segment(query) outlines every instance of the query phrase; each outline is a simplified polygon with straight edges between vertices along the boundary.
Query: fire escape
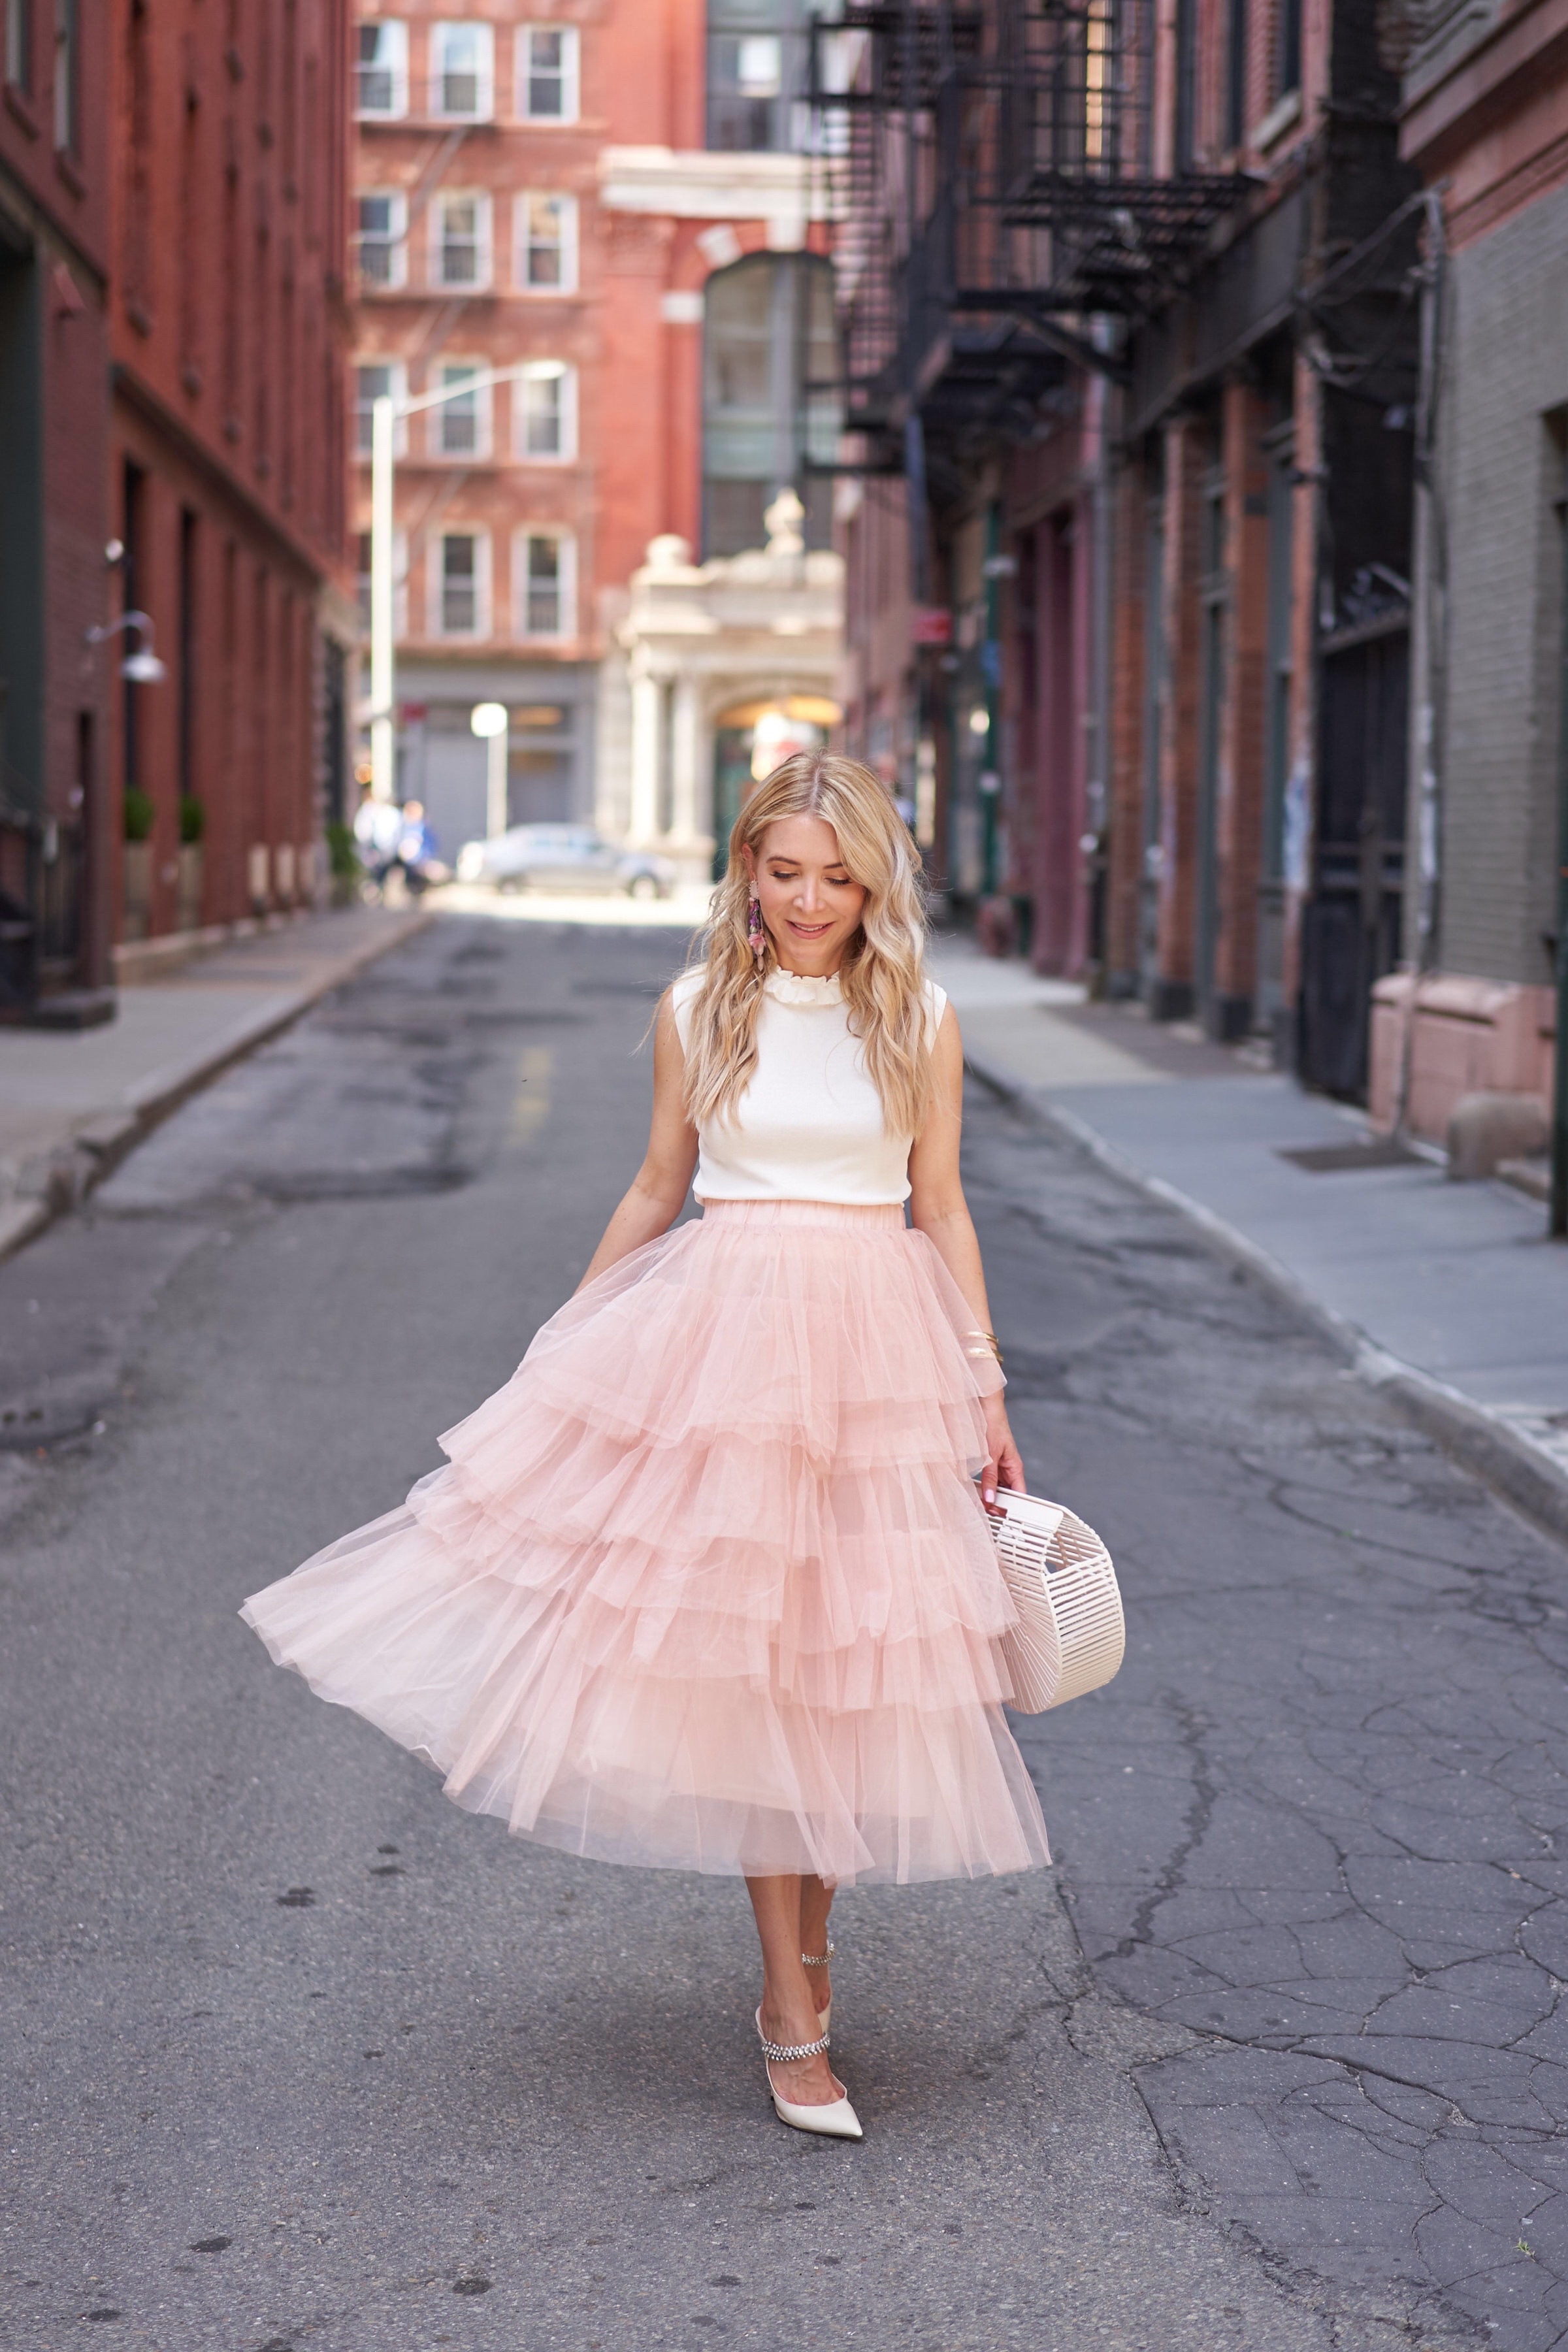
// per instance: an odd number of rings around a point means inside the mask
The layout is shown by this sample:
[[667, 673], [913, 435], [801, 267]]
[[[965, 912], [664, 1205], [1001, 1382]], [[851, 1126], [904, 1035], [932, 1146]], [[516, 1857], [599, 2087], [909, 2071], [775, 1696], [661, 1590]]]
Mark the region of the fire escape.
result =
[[1157, 153], [1153, 116], [1155, 0], [847, 0], [839, 17], [815, 28], [812, 89], [820, 168], [835, 175], [836, 256], [843, 346], [844, 469], [881, 473], [962, 463], [965, 449], [996, 435], [1029, 436], [1074, 361], [1115, 373], [1112, 342], [1095, 320], [1150, 316], [1188, 280], [1217, 223], [1249, 186], [1244, 176], [1190, 168], [1192, 92], [1174, 92], [1173, 154]]

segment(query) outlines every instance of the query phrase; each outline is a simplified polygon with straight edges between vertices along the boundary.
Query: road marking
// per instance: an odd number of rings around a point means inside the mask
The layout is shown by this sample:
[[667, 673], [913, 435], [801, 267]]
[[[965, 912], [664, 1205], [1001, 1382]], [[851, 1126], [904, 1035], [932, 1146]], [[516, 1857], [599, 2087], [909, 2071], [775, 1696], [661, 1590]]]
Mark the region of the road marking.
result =
[[526, 1142], [538, 1133], [549, 1118], [551, 1107], [550, 1086], [553, 1066], [553, 1051], [549, 1046], [536, 1045], [525, 1048], [520, 1059], [518, 1089], [513, 1106], [510, 1128], [510, 1140], [514, 1143]]

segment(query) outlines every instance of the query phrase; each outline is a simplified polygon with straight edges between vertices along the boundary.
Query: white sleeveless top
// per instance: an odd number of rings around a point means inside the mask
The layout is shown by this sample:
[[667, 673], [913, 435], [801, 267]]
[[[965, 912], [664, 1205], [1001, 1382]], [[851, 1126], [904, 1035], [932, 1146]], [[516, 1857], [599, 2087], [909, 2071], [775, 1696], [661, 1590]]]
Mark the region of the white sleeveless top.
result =
[[[767, 979], [755, 1032], [759, 1061], [744, 1094], [723, 1120], [705, 1120], [699, 1129], [700, 1156], [693, 1189], [699, 1201], [802, 1200], [852, 1205], [898, 1204], [910, 1195], [908, 1161], [913, 1138], [886, 1133], [879, 1096], [864, 1066], [862, 1045], [851, 1033], [838, 978], [809, 979], [775, 969]], [[672, 1006], [683, 1052], [688, 1043], [692, 1007], [705, 975], [700, 968], [683, 974], [672, 991]], [[929, 978], [924, 983], [928, 1042], [933, 1042], [947, 1002], [944, 992]]]

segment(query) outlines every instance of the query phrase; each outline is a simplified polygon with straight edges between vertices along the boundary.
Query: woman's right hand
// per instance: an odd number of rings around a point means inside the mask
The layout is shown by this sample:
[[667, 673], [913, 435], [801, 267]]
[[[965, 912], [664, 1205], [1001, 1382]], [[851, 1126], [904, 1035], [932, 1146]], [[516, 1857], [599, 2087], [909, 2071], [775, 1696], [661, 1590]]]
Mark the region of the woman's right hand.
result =
[[981, 1497], [986, 1508], [994, 1508], [998, 1486], [1017, 1492], [1025, 1492], [1026, 1483], [1021, 1457], [1012, 1433], [1002, 1396], [999, 1391], [984, 1400], [987, 1455], [981, 1477]]

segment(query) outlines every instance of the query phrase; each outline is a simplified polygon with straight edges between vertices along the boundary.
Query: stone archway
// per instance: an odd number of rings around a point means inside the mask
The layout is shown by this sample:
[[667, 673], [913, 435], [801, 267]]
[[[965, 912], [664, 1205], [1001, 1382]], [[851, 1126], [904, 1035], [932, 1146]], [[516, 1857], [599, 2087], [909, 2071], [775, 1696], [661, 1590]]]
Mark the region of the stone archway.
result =
[[634, 845], [659, 847], [688, 881], [706, 880], [711, 873], [721, 808], [715, 805], [717, 733], [721, 713], [755, 706], [752, 732], [763, 709], [833, 704], [841, 652], [843, 565], [836, 552], [803, 547], [800, 501], [785, 491], [767, 509], [768, 546], [697, 565], [685, 541], [668, 535], [650, 541], [646, 563], [632, 578], [629, 608], [617, 634], [623, 719], [616, 732], [604, 729], [597, 813], [601, 831]]
[[716, 709], [712, 721], [711, 832], [714, 839], [713, 866], [715, 880], [723, 871], [730, 831], [752, 785], [792, 751], [825, 745], [830, 730], [843, 716], [838, 703], [823, 694], [752, 695]]

